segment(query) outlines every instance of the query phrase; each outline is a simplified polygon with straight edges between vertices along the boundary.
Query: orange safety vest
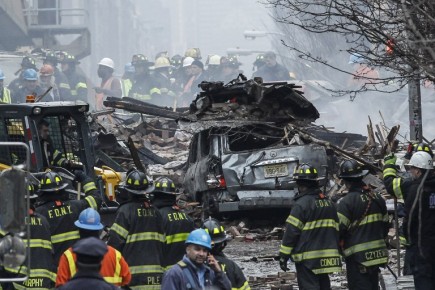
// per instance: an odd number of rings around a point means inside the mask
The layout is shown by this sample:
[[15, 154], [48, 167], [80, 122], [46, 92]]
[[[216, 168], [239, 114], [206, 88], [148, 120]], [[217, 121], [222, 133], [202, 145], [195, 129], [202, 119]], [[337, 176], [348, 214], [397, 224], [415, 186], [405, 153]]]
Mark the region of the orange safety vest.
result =
[[[119, 251], [114, 248], [108, 245], [108, 251], [105, 255], [101, 263], [100, 275], [104, 278], [106, 282], [119, 286], [128, 285], [131, 279], [131, 274], [127, 263]], [[73, 253], [72, 248], [70, 248], [64, 252], [59, 261], [58, 270], [56, 280], [56, 288], [66, 283], [75, 275], [77, 271], [76, 266], [76, 262], [77, 258], [75, 253]]]
[[[103, 107], [103, 102], [105, 94], [103, 93], [97, 93], [95, 96], [96, 99], [95, 104], [95, 108], [98, 112], [98, 110], [102, 110], [104, 106]], [[108, 78], [104, 84], [102, 83], [100, 87], [103, 89], [111, 90], [112, 83], [114, 79], [114, 78], [112, 75], [109, 79]]]

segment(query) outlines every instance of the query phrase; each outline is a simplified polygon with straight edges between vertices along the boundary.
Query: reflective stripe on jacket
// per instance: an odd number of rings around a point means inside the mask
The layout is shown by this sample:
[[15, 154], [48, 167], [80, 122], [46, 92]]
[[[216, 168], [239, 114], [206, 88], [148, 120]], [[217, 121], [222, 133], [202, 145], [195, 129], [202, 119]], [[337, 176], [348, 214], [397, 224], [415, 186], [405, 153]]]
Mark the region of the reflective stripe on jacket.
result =
[[[128, 265], [122, 256], [121, 253], [112, 247], [108, 246], [108, 251], [105, 255], [102, 261], [102, 265], [100, 271], [101, 276], [108, 282], [115, 285], [120, 286], [126, 285], [130, 282], [131, 278], [130, 271]], [[75, 275], [77, 271], [76, 266], [76, 262], [77, 258], [75, 253], [73, 253], [72, 248], [70, 248], [64, 252], [60, 259], [58, 269], [56, 281], [56, 287], [64, 284], [68, 281]]]

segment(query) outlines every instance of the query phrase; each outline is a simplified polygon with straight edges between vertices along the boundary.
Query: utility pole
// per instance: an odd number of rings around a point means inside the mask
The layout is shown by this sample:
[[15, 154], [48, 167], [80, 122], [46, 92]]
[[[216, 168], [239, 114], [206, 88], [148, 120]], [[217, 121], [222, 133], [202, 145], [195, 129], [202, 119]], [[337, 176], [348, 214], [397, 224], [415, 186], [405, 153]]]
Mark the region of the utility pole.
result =
[[409, 97], [408, 95], [409, 109], [410, 133], [410, 141], [417, 141], [421, 143], [423, 138], [422, 119], [421, 101], [421, 97], [420, 82], [418, 78], [413, 78], [408, 84], [408, 89]]

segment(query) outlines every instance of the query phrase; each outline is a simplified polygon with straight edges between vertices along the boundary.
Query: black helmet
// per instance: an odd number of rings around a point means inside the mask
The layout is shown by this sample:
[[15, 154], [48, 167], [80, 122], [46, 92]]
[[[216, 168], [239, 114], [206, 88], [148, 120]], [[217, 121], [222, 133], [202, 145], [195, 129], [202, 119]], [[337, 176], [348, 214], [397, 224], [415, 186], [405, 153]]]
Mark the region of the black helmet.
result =
[[159, 193], [173, 194], [177, 194], [176, 189], [175, 183], [169, 178], [165, 177], [159, 177], [154, 183], [155, 188], [154, 191], [154, 192]]
[[341, 178], [345, 179], [349, 178], [350, 179], [357, 178], [361, 178], [368, 174], [368, 170], [363, 170], [358, 162], [352, 159], [348, 160], [345, 160], [341, 162], [339, 170], [339, 174], [338, 177]]
[[30, 68], [35, 70], [38, 71], [38, 69], [36, 67], [36, 61], [32, 58], [28, 56], [25, 56], [22, 60], [21, 65], [22, 67], [27, 69]]
[[[39, 196], [36, 194], [35, 187], [32, 183], [29, 182], [27, 187], [28, 191], [28, 195], [29, 199], [33, 200], [37, 198]], [[25, 197], [27, 198], [27, 194]]]
[[74, 64], [78, 64], [80, 63], [76, 60], [75, 56], [67, 53], [64, 53], [63, 58], [59, 61], [62, 63]]
[[47, 62], [49, 62], [55, 65], [58, 63], [59, 59], [56, 53], [52, 51], [48, 52], [47, 52], [44, 59], [44, 63]]
[[175, 67], [181, 67], [183, 62], [183, 58], [182, 56], [177, 54], [177, 55], [172, 56], [170, 60], [171, 65]]
[[133, 194], [140, 195], [144, 195], [142, 194], [148, 193], [154, 190], [154, 187], [150, 181], [145, 174], [145, 173], [139, 171], [135, 169], [128, 174], [126, 178], [125, 190]]
[[136, 54], [132, 56], [132, 59], [131, 64], [134, 66], [151, 66], [155, 63], [149, 61], [147, 57], [145, 55], [141, 54]]
[[294, 179], [298, 181], [298, 180], [317, 181], [319, 180], [318, 175], [317, 169], [310, 164], [308, 163], [301, 163], [295, 170], [293, 176]]
[[236, 56], [234, 55], [232, 56], [226, 57], [222, 57], [221, 60], [221, 65], [230, 67], [235, 68], [239, 68], [239, 67], [241, 64], [238, 60]]
[[418, 144], [414, 144], [415, 152], [423, 151], [429, 153], [433, 159], [433, 154], [432, 150], [429, 146], [428, 144], [424, 143], [420, 143]]
[[223, 225], [222, 227], [217, 220], [210, 217], [209, 219], [204, 222], [203, 226], [202, 226], [209, 235], [214, 243], [217, 244], [224, 242], [228, 240], [228, 236], [227, 238]]
[[47, 192], [48, 193], [56, 193], [65, 188], [68, 184], [63, 182], [61, 177], [56, 173], [51, 171], [45, 173], [42, 177], [40, 181], [39, 187], [39, 191], [43, 193]]
[[262, 54], [257, 55], [255, 62], [253, 64], [254, 66], [259, 67], [260, 67], [265, 64], [264, 57], [264, 53], [260, 53]]

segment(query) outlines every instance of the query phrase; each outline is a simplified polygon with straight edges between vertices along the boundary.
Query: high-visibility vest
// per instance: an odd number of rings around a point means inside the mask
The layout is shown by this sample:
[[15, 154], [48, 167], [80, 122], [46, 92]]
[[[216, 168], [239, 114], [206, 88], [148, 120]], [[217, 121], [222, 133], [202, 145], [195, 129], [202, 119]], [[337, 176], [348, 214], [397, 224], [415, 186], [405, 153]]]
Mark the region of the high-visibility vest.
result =
[[10, 104], [11, 102], [10, 90], [8, 88], [4, 87], [3, 88], [3, 98], [0, 99], [1, 102]]

